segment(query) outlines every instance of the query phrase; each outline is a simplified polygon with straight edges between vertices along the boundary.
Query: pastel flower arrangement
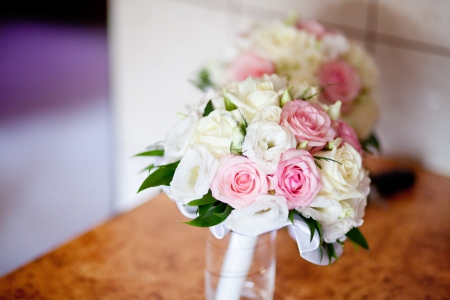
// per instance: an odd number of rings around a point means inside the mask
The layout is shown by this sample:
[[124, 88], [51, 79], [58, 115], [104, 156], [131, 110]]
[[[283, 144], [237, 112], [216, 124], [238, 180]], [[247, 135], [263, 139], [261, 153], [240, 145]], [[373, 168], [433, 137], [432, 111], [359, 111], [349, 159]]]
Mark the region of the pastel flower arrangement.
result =
[[[186, 223], [194, 226], [207, 227], [219, 238], [231, 231], [247, 236], [255, 236], [287, 226], [298, 225], [307, 228], [306, 241], [318, 240], [316, 250], [327, 254], [330, 262], [341, 254], [336, 248], [341, 246], [346, 238], [367, 249], [367, 243], [358, 229], [362, 224], [370, 183], [368, 172], [363, 165], [362, 150], [356, 133], [340, 116], [341, 100], [328, 105], [320, 101], [321, 95], [319, 88], [305, 83], [290, 85], [285, 77], [265, 74], [259, 77], [248, 77], [244, 80], [225, 84], [223, 88], [212, 93], [210, 97], [195, 106], [169, 131], [162, 147], [157, 145], [139, 156], [160, 156], [164, 164], [149, 167], [150, 173], [138, 191], [151, 187], [162, 186], [169, 197], [176, 202], [181, 212], [192, 219]], [[304, 230], [296, 234], [305, 234]]]
[[232, 48], [227, 55], [206, 65], [197, 81], [198, 85], [203, 89], [209, 86], [222, 86], [228, 82], [245, 80], [248, 76], [259, 77], [264, 74], [274, 74], [287, 77], [289, 86], [294, 86], [304, 82], [319, 87], [322, 91], [319, 96], [319, 101], [330, 106], [340, 100], [342, 117], [356, 132], [359, 139], [377, 147], [377, 141], [372, 131], [378, 116], [378, 107], [376, 99], [376, 92], [378, 77], [378, 71], [372, 58], [360, 44], [314, 20], [299, 21], [295, 18], [291, 18], [285, 22], [279, 21], [251, 29], [241, 37]]

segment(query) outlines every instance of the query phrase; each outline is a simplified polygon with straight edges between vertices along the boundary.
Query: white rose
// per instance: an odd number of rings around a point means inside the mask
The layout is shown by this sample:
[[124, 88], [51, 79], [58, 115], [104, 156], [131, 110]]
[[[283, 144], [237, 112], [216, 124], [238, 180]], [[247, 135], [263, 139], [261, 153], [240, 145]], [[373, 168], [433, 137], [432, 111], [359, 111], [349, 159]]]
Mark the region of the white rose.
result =
[[322, 224], [323, 236], [325, 242], [329, 243], [333, 243], [337, 241], [338, 239], [340, 240], [345, 239], [345, 234], [353, 227], [351, 221], [348, 219], [341, 219], [337, 221], [337, 222], [329, 224]]
[[[319, 196], [313, 201], [309, 207], [301, 208], [297, 209], [304, 215], [309, 217], [310, 216], [321, 223], [324, 235], [324, 240], [329, 243], [334, 242], [338, 239], [344, 238], [346, 233], [352, 228], [361, 226], [363, 223], [363, 219], [365, 212], [365, 208], [367, 204], [367, 199], [370, 189], [370, 179], [367, 171], [363, 170], [364, 176], [357, 188], [357, 193], [352, 193], [360, 195], [359, 197], [354, 197], [337, 201], [339, 200]], [[351, 193], [346, 195], [351, 195]]]
[[279, 91], [286, 88], [287, 86], [287, 78], [285, 77], [280, 77], [279, 75], [275, 74], [267, 75], [269, 74], [264, 74], [262, 77], [258, 78], [258, 80], [268, 82], [272, 82], [274, 90], [277, 91]]
[[366, 139], [372, 131], [378, 118], [379, 110], [377, 99], [376, 89], [379, 77], [378, 70], [373, 58], [358, 42], [350, 42], [350, 50], [342, 58], [355, 68], [361, 80], [361, 93], [355, 102], [351, 111], [343, 115], [343, 119], [351, 126], [354, 128], [357, 134], [360, 139]]
[[251, 123], [255, 123], [260, 121], [264, 121], [273, 122], [277, 124], [281, 123], [280, 122], [280, 118], [282, 109], [279, 106], [273, 105], [264, 108], [258, 112], [252, 120]]
[[371, 134], [374, 127], [378, 118], [379, 110], [378, 104], [376, 100], [366, 95], [360, 96], [350, 112], [343, 115], [342, 117], [344, 121], [354, 128], [357, 134], [360, 139], [365, 139]]
[[[274, 106], [272, 105], [280, 106], [280, 98], [284, 90], [275, 90], [275, 84], [270, 79], [279, 78], [275, 75], [271, 77], [266, 76], [259, 79], [254, 79], [250, 77], [236, 86], [238, 87], [229, 89], [225, 96], [235, 105], [244, 116], [248, 122], [251, 122], [258, 111], [268, 106]], [[277, 86], [282, 84], [278, 80], [274, 80]]]
[[347, 199], [340, 201], [342, 205], [346, 204], [350, 208], [352, 213], [347, 215], [346, 217], [349, 218], [353, 227], [360, 227], [363, 223], [363, 218], [365, 214], [365, 210], [367, 203], [367, 197], [370, 191], [370, 179], [366, 170], [364, 177], [358, 187], [358, 190], [361, 194], [361, 196]]
[[372, 90], [376, 88], [378, 84], [378, 80], [379, 76], [377, 67], [372, 56], [364, 49], [364, 47], [357, 42], [351, 42], [350, 45], [350, 50], [345, 54], [343, 58], [356, 69], [361, 80], [362, 87], [366, 89]]
[[253, 39], [255, 49], [259, 50], [264, 54], [268, 56], [273, 59], [277, 59], [281, 56], [292, 54], [295, 50], [299, 48], [300, 43], [300, 39], [298, 30], [294, 27], [286, 24], [282, 22], [275, 22], [268, 25], [262, 27], [254, 34]]
[[[203, 115], [206, 106], [209, 101], [210, 100], [216, 98], [214, 97], [218, 97], [218, 93], [214, 90], [212, 88], [208, 88], [203, 94], [199, 102], [195, 104], [191, 105], [186, 105], [187, 109], [191, 112], [196, 112], [199, 117]], [[213, 105], [214, 108], [218, 108], [216, 107]]]
[[339, 217], [342, 213], [342, 207], [339, 201], [334, 199], [321, 196], [317, 196], [310, 205], [305, 207], [298, 207], [297, 211], [301, 212], [305, 217], [311, 217], [315, 220], [321, 223], [333, 223], [337, 221]]
[[338, 34], [327, 34], [322, 39], [322, 49], [324, 57], [324, 60], [335, 60], [350, 50], [350, 45], [346, 37], [342, 35]]
[[220, 110], [216, 109], [207, 116], [200, 119], [197, 123], [194, 130], [193, 137], [191, 140], [191, 144], [199, 144], [207, 146], [210, 151], [217, 157], [219, 157], [230, 153], [230, 147], [232, 140], [232, 131], [238, 124], [236, 120], [233, 117], [231, 113], [224, 110]]
[[168, 195], [170, 198], [183, 204], [186, 204], [191, 201], [202, 198], [208, 191], [216, 173], [220, 165], [219, 161], [210, 153], [206, 147], [202, 146], [196, 146], [196, 147], [188, 149], [178, 165], [170, 185], [171, 189]]
[[308, 102], [313, 103], [317, 103], [321, 104], [318, 99], [319, 89], [315, 86], [310, 85], [308, 82], [305, 81], [300, 84], [296, 84], [291, 90], [290, 92], [292, 96], [293, 99], [308, 99]]
[[259, 195], [251, 205], [241, 209], [234, 209], [225, 221], [225, 226], [231, 230], [243, 235], [254, 236], [283, 227], [288, 219], [289, 212], [286, 200], [283, 196], [269, 195]]
[[294, 135], [287, 129], [273, 122], [268, 122], [262, 121], [260, 122], [254, 123], [247, 127], [247, 133], [242, 148], [242, 153], [257, 164], [261, 169], [261, 170], [267, 174], [273, 174], [276, 170], [282, 153], [289, 149], [296, 147], [296, 141]]
[[353, 197], [360, 197], [361, 193], [356, 189], [364, 176], [364, 172], [362, 168], [362, 162], [361, 155], [351, 146], [347, 142], [340, 148], [335, 147], [330, 151], [320, 151], [314, 154], [316, 156], [325, 157], [332, 160], [328, 161], [324, 160], [317, 161], [321, 168], [319, 169], [321, 176], [322, 188], [318, 195], [320, 195], [339, 200], [346, 199]]
[[167, 135], [166, 139], [164, 143], [164, 158], [167, 163], [170, 163], [179, 160], [185, 154], [190, 140], [194, 132], [195, 126], [199, 118], [197, 112], [191, 112], [186, 118], [178, 122], [174, 127], [170, 129]]
[[278, 74], [288, 76], [290, 85], [301, 84], [304, 80], [314, 84], [318, 83], [315, 75], [322, 61], [322, 54], [316, 36], [305, 31], [299, 31], [294, 27], [281, 22], [276, 22], [263, 27], [254, 34], [253, 39], [254, 41], [253, 48], [255, 52], [259, 53], [265, 57], [269, 57], [274, 63]]

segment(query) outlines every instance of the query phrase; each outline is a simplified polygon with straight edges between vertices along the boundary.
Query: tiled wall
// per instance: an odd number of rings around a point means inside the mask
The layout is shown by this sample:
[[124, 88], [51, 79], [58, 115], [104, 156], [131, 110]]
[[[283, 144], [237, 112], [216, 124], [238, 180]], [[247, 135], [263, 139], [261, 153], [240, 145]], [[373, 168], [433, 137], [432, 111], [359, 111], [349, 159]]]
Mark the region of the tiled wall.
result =
[[450, 55], [450, 2], [446, 0], [403, 0], [399, 1], [377, 0], [240, 0], [200, 0], [180, 1], [112, 0], [110, 4], [110, 25], [111, 82], [114, 105], [116, 140], [115, 172], [116, 178], [115, 205], [118, 210], [126, 209], [148, 199], [158, 191], [152, 190], [140, 195], [134, 194], [146, 175], [137, 173], [145, 163], [143, 158], [129, 159], [132, 155], [140, 151], [150, 144], [164, 139], [166, 130], [177, 121], [176, 112], [182, 109], [185, 104], [196, 102], [201, 96], [187, 81], [202, 63], [220, 53], [227, 42], [231, 42], [234, 33], [254, 20], [264, 22], [285, 17], [289, 10], [295, 10], [301, 17], [317, 19], [344, 32], [350, 37], [361, 41], [374, 55], [382, 74], [380, 92], [381, 114], [376, 130], [383, 148], [383, 155], [401, 157], [417, 161], [432, 171], [450, 176], [450, 156], [446, 155], [450, 146]]

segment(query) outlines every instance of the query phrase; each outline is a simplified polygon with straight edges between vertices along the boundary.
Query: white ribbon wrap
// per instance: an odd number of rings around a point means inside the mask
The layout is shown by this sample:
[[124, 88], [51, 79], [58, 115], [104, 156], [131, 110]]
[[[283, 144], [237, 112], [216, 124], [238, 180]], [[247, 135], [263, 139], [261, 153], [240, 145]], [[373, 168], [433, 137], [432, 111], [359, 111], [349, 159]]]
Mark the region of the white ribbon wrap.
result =
[[[217, 287], [214, 300], [238, 300], [253, 258], [254, 250], [257, 241], [257, 237], [245, 236], [232, 232], [224, 261], [222, 265], [221, 274]], [[316, 265], [327, 265], [335, 261], [335, 258], [329, 261], [324, 248], [320, 249], [320, 236], [316, 230], [311, 241], [311, 233], [310, 229], [304, 220], [296, 215], [292, 222], [288, 220], [285, 224], [278, 229], [287, 226], [289, 234], [297, 243], [300, 255], [304, 259]], [[231, 231], [223, 223], [210, 227], [210, 230], [214, 237], [221, 239], [227, 235]], [[196, 218], [197, 206], [187, 206], [175, 201], [178, 208], [185, 217], [193, 219]], [[343, 254], [343, 247], [338, 243], [333, 243], [336, 255], [339, 257]]]
[[[320, 249], [320, 238], [318, 232], [315, 232], [312, 241], [309, 226], [298, 216], [295, 215], [293, 225], [289, 220], [282, 226], [279, 229], [286, 226], [290, 235], [297, 243], [300, 255], [304, 259], [316, 265], [326, 265], [330, 264], [324, 248]], [[227, 235], [230, 231], [230, 229], [226, 228], [224, 221], [223, 223], [210, 227], [210, 231], [216, 238], [221, 239]], [[197, 207], [183, 205], [175, 201], [180, 212], [185, 216], [192, 219], [197, 217], [196, 213]], [[341, 256], [343, 252], [342, 246], [338, 243], [333, 243], [333, 244], [337, 257]], [[333, 257], [331, 263], [335, 261]]]
[[[311, 238], [311, 234], [310, 229], [306, 223], [299, 217], [295, 215], [293, 225], [290, 221], [286, 226], [288, 227], [288, 231], [291, 237], [296, 240], [301, 257], [306, 260], [314, 264], [319, 265], [327, 265], [335, 261], [334, 257], [330, 263], [328, 258], [325, 254], [326, 252], [324, 248], [320, 249], [320, 239], [319, 235], [317, 231], [315, 232], [312, 241]], [[338, 243], [333, 243], [336, 255], [339, 257], [343, 254], [343, 250], [342, 246]]]
[[252, 263], [255, 247], [257, 243], [258, 237], [249, 236], [245, 236], [232, 232], [230, 238], [228, 246], [222, 266], [219, 279], [217, 284], [217, 288], [214, 295], [214, 300], [240, 300], [241, 292]]

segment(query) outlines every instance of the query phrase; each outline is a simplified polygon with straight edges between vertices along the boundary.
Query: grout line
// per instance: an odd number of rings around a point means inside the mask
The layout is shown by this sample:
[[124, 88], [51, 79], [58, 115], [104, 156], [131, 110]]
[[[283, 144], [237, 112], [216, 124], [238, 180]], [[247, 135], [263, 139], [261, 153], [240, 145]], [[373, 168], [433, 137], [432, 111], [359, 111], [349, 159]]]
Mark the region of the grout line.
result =
[[374, 55], [376, 54], [377, 33], [378, 13], [378, 4], [379, 4], [378, 0], [369, 0], [367, 5], [366, 18], [366, 25], [364, 37], [364, 42], [366, 49]]
[[377, 37], [376, 44], [374, 42], [373, 45], [383, 45], [388, 46], [410, 50], [417, 51], [422, 53], [431, 54], [442, 56], [450, 58], [450, 48], [440, 46], [407, 39], [402, 38], [395, 36], [379, 33], [377, 33]]
[[203, 8], [222, 12], [226, 12], [226, 8], [227, 4], [228, 1], [224, 0], [222, 4], [218, 3], [218, 1], [197, 0], [168, 0], [166, 1], [174, 2], [182, 4], [195, 6]]
[[[379, 0], [369, 0], [368, 5], [366, 22], [366, 26], [365, 30], [353, 27], [331, 23], [317, 19], [320, 22], [327, 26], [340, 29], [346, 32], [349, 37], [357, 39], [362, 39], [365, 45], [366, 49], [375, 54], [376, 45], [384, 45], [421, 52], [427, 54], [432, 54], [446, 57], [450, 57], [450, 48], [435, 45], [416, 41], [395, 36], [384, 34], [377, 32], [378, 12], [378, 8]], [[241, 17], [245, 16], [244, 5], [241, 0], [226, 0], [226, 10], [223, 6], [217, 5], [204, 5], [209, 1], [193, 0], [188, 1], [178, 0], [168, 0], [171, 1], [185, 4], [189, 4], [205, 8], [237, 15]], [[245, 8], [249, 8], [259, 14], [272, 15], [276, 18], [283, 15], [287, 15], [287, 11], [267, 8], [251, 4], [246, 3]]]

